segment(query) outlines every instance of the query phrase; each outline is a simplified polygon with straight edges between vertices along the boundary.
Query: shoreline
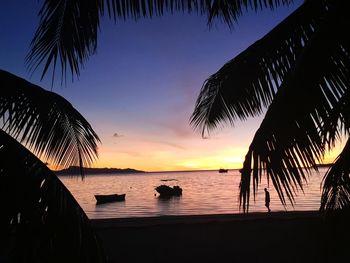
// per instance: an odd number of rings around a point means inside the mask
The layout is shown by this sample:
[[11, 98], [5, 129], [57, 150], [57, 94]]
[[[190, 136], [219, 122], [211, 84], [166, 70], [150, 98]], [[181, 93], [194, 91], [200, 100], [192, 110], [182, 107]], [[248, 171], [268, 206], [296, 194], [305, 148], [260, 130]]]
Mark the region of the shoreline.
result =
[[161, 225], [186, 224], [209, 223], [235, 222], [257, 220], [290, 220], [296, 218], [304, 218], [308, 217], [315, 218], [321, 216], [320, 211], [279, 211], [270, 213], [264, 212], [241, 213], [227, 214], [213, 214], [191, 215], [174, 215], [160, 216], [140, 217], [118, 218], [89, 219], [94, 228], [103, 229], [101, 228], [130, 227], [145, 227]]
[[176, 216], [169, 216], [134, 218], [92, 219], [91, 223], [101, 241], [110, 262], [225, 262], [313, 262], [340, 262], [347, 258], [347, 252], [348, 237], [350, 232], [348, 227], [344, 230], [344, 225], [338, 223], [329, 225], [318, 211], [286, 212], [206, 215]]

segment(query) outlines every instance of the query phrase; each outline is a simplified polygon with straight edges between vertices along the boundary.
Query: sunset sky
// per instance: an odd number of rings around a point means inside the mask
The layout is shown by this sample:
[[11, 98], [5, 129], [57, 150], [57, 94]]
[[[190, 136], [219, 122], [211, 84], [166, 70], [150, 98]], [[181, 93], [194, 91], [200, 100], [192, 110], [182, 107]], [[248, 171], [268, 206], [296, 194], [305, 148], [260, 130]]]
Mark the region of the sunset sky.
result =
[[[99, 148], [99, 157], [94, 166], [101, 167], [135, 168], [148, 171], [232, 168], [240, 168], [250, 142], [262, 118], [257, 118], [238, 123], [234, 128], [225, 126], [213, 132], [209, 138], [203, 138], [190, 127], [189, 120], [201, 87], [206, 78], [215, 72], [226, 62], [260, 38], [296, 8], [303, 1], [297, 1], [294, 6], [280, 8], [274, 12], [267, 10], [256, 14], [252, 11], [241, 18], [238, 25], [231, 30], [219, 22], [209, 29], [205, 17], [179, 13], [151, 19], [135, 21], [119, 21], [115, 24], [107, 18], [102, 22], [97, 54], [90, 58], [82, 71], [79, 79], [62, 87], [57, 82], [52, 90], [67, 98], [75, 107], [91, 124], [101, 139], [102, 143]], [[41, 82], [39, 70], [32, 76], [26, 71], [24, 59], [29, 49], [29, 45], [38, 22], [37, 13], [40, 7], [40, 1], [31, 1], [15, 0], [2, 3], [0, 14], [0, 67], [45, 88], [50, 89], [50, 77]]]

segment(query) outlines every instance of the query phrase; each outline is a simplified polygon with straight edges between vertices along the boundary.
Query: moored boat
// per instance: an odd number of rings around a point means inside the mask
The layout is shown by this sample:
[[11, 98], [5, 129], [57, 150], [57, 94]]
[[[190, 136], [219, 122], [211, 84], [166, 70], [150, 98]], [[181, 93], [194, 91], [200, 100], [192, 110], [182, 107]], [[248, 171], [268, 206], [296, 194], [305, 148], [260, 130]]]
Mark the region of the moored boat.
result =
[[171, 187], [167, 185], [161, 185], [155, 188], [155, 190], [159, 193], [159, 197], [165, 197], [165, 198], [173, 196], [181, 196], [182, 194], [182, 188], [178, 186], [175, 186]]
[[111, 202], [125, 201], [125, 198], [126, 194], [111, 194], [107, 195], [95, 195], [95, 199], [97, 200], [97, 204], [99, 204]]

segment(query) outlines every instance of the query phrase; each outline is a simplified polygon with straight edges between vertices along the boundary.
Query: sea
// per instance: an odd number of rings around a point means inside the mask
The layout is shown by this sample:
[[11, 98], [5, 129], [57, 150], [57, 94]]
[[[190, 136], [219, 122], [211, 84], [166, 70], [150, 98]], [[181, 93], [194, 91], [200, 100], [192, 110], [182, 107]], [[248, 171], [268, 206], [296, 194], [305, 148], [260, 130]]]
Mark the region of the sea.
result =
[[[157, 172], [126, 174], [109, 174], [87, 175], [83, 180], [76, 176], [59, 176], [60, 179], [73, 195], [90, 219], [115, 218], [148, 217], [174, 215], [230, 214], [243, 212], [239, 205], [239, 190], [240, 174], [238, 170], [229, 170], [227, 174], [216, 171], [167, 172]], [[321, 188], [322, 180], [327, 168], [322, 168], [317, 172], [312, 172], [302, 191], [298, 190], [294, 206], [289, 203], [285, 206], [282, 205], [272, 184], [268, 185], [267, 180], [263, 178], [254, 200], [252, 195], [249, 208], [249, 212], [267, 212], [264, 202], [264, 188], [268, 187], [271, 198], [270, 207], [272, 211], [295, 211], [318, 210], [320, 206]], [[184, 190], [182, 196], [165, 199], [160, 198], [154, 188], [163, 184], [171, 186], [178, 185]], [[101, 204], [96, 204], [94, 194], [115, 194], [126, 193], [126, 201]]]

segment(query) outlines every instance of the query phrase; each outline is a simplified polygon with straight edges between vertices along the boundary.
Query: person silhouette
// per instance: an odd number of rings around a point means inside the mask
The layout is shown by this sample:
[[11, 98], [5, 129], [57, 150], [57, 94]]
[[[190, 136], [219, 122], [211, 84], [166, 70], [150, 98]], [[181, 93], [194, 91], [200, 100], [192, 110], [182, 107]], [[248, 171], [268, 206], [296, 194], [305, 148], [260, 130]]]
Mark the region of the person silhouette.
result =
[[264, 188], [265, 194], [265, 205], [267, 208], [269, 213], [270, 211], [271, 213], [270, 206], [270, 194], [268, 190], [266, 189], [268, 188]]

